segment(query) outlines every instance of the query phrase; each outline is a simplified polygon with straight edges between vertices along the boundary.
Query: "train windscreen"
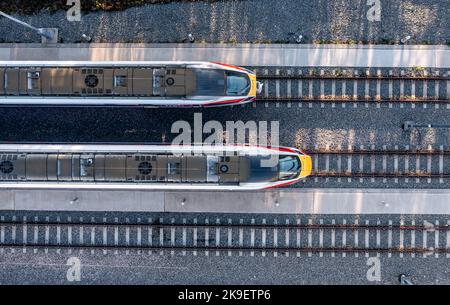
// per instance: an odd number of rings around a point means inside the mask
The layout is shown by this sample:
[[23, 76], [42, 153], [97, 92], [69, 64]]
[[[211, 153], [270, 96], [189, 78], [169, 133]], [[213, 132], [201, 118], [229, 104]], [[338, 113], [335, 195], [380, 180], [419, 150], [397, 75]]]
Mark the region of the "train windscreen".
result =
[[288, 180], [296, 178], [299, 174], [301, 169], [301, 164], [299, 158], [296, 156], [280, 156], [279, 165], [279, 179], [282, 180]]
[[223, 70], [209, 69], [195, 69], [197, 83], [196, 85], [196, 89], [193, 94], [195, 96], [225, 96], [225, 73]]
[[227, 85], [227, 91], [226, 89], [227, 96], [244, 96], [248, 94], [250, 89], [250, 81], [247, 75], [243, 73], [231, 71], [227, 71], [226, 73]]

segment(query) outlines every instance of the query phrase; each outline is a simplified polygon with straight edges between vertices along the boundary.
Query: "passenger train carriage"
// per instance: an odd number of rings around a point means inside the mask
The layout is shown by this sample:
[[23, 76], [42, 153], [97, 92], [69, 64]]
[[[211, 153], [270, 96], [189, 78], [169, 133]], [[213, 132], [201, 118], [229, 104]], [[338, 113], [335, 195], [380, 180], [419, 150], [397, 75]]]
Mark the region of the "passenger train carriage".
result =
[[[266, 147], [239, 145], [213, 146], [194, 145], [190, 146], [158, 145], [86, 144], [0, 144], [0, 188], [38, 188], [51, 189], [55, 188], [74, 189], [165, 189], [188, 190], [247, 190], [271, 188], [294, 183], [310, 174], [312, 167], [311, 158], [297, 149], [282, 147]], [[265, 164], [263, 160], [273, 160]]]
[[138, 106], [183, 107], [233, 105], [251, 102], [255, 100], [257, 91], [262, 90], [262, 84], [256, 81], [256, 75], [251, 71], [244, 68], [219, 63], [205, 62], [150, 62], [122, 61], [118, 62], [108, 61], [101, 62], [83, 61], [55, 61], [51, 62], [37, 61], [0, 61], [0, 105], [36, 105], [83, 106]]

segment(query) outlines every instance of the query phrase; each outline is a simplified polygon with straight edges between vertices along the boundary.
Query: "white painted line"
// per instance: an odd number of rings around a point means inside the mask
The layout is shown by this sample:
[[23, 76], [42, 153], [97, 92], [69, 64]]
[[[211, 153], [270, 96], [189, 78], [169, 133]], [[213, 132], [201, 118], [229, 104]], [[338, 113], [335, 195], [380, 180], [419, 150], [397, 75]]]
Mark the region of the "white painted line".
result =
[[[312, 248], [312, 230], [310, 229], [308, 229], [308, 248]], [[312, 225], [312, 219], [308, 219], [308, 225]], [[312, 256], [312, 252], [308, 252], [308, 256], [310, 257]]]
[[[359, 232], [357, 228], [355, 228], [354, 231], [354, 247], [357, 248], [359, 247]], [[357, 220], [354, 221], [355, 227], [358, 227], [359, 223], [359, 220], [355, 219]], [[359, 253], [357, 252], [354, 253], [355, 257], [359, 257]]]
[[[450, 220], [447, 220], [447, 224], [446, 239], [446, 249], [449, 250], [450, 250]], [[446, 257], [449, 258], [450, 258], [450, 253], [447, 252]]]
[[[148, 228], [148, 243], [150, 247], [154, 246], [153, 245], [153, 229], [150, 225]], [[152, 222], [152, 218], [149, 218], [148, 221], [149, 224], [153, 223]], [[152, 252], [152, 251], [150, 248], [149, 253], [150, 255]]]
[[[243, 228], [239, 228], [239, 246], [242, 247], [243, 247]], [[240, 225], [243, 225], [243, 219], [240, 219]], [[239, 251], [239, 256], [242, 256], [242, 251]]]
[[[319, 232], [319, 247], [322, 248], [323, 248], [323, 229], [320, 229]], [[319, 219], [320, 225], [323, 225], [323, 219]], [[320, 258], [321, 257], [323, 256], [323, 252], [321, 250], [319, 253]]]
[[[404, 230], [400, 229], [399, 232], [399, 249], [402, 250], [404, 249]], [[404, 225], [404, 220], [402, 219], [400, 219], [400, 226], [403, 227]], [[399, 255], [402, 259], [403, 256], [403, 253], [401, 252], [400, 251]]]
[[[312, 248], [312, 230], [310, 229], [308, 229], [308, 248]], [[308, 219], [308, 225], [312, 225], [312, 219]], [[312, 252], [308, 252], [308, 256], [310, 257], [312, 256]]]
[[[377, 79], [376, 84], [376, 100], [381, 100], [381, 80], [379, 79]], [[381, 72], [379, 69], [377, 72], [377, 74], [380, 73], [378, 76], [380, 76]]]
[[[296, 247], [299, 248], [300, 248], [301, 244], [301, 231], [298, 227], [296, 230]], [[298, 218], [297, 221], [296, 220], [298, 226], [300, 226], [301, 222], [300, 218], [299, 220]], [[300, 251], [297, 252], [297, 257], [300, 257]]]
[[[369, 229], [366, 228], [365, 231], [365, 248], [368, 249], [369, 247]], [[367, 220], [366, 219], [365, 223], [368, 227], [369, 223], [369, 220]], [[369, 252], [366, 252], [366, 257], [369, 257]]]
[[81, 226], [79, 228], [79, 241], [80, 245], [83, 245], [84, 243], [84, 228], [85, 227]]
[[170, 234], [171, 234], [170, 238], [172, 248], [173, 247], [175, 246], [175, 227], [171, 227]]
[[[346, 231], [347, 230], [343, 229], [342, 236], [342, 245], [344, 249], [346, 246]], [[343, 221], [343, 225], [346, 225], [347, 222], [345, 218]], [[346, 253], [344, 251], [342, 254], [342, 257], [346, 257]]]
[[[280, 96], [280, 80], [278, 79], [276, 79], [276, 97], [279, 98]], [[280, 74], [280, 70], [278, 69], [276, 69], [276, 73], [274, 74], [278, 75]]]
[[358, 94], [358, 84], [356, 78], [353, 82], [353, 98], [355, 101], [358, 97], [357, 92]]
[[[325, 88], [324, 84], [324, 80], [320, 80], [320, 99], [324, 99], [324, 86]], [[322, 75], [324, 75], [324, 71], [322, 70], [320, 70], [320, 75], [324, 76]]]
[[392, 99], [393, 97], [393, 81], [391, 78], [388, 82], [388, 95], [389, 99]]
[[[380, 233], [381, 233], [380, 229], [377, 229], [376, 232], [376, 246], [377, 248], [381, 248], [381, 240]], [[380, 220], [377, 220], [377, 226], [380, 226], [381, 223]], [[380, 253], [378, 251], [377, 253], [377, 257], [380, 257]]]
[[[290, 243], [290, 231], [287, 227], [285, 230], [285, 247], [288, 248]], [[286, 226], [289, 226], [289, 219], [286, 219]], [[289, 256], [289, 252], [287, 250], [286, 252], [286, 256]]]
[[[416, 173], [420, 173], [420, 155], [416, 155]], [[420, 179], [418, 178], [416, 178], [416, 183], [419, 183], [420, 181]]]
[[[264, 97], [269, 97], [269, 84], [268, 80], [264, 80]], [[268, 74], [268, 69], [264, 69], [264, 75], [268, 75], [269, 73]]]
[[[392, 220], [389, 220], [388, 222], [389, 226], [388, 233], [388, 249], [390, 249], [392, 248]], [[389, 250], [388, 255], [388, 257], [391, 257], [392, 254], [390, 250]]]
[[[266, 229], [264, 228], [262, 228], [262, 247], [265, 248], [266, 246]], [[262, 220], [262, 224], [263, 226], [266, 225], [266, 220], [264, 217]], [[263, 249], [262, 254], [262, 256], [265, 256], [265, 252]]]
[[34, 236], [33, 240], [34, 244], [37, 244], [38, 242], [38, 226], [34, 226], [34, 234], [33, 238]]
[[[24, 244], [27, 244], [28, 243], [27, 240], [28, 227], [26, 223], [24, 223], [22, 235], [22, 239]], [[59, 242], [58, 243], [59, 245]]]
[[427, 99], [428, 97], [428, 82], [426, 79], [423, 83], [423, 99]]
[[[331, 231], [331, 247], [334, 248], [335, 248], [335, 236], [336, 230], [333, 228]], [[335, 252], [334, 249], [331, 253], [331, 257], [335, 257]], [[335, 219], [331, 219], [333, 220], [331, 221], [333, 226], [336, 224]]]
[[[364, 155], [362, 154], [360, 154], [359, 159], [359, 169], [360, 173], [363, 173], [363, 168], [364, 164], [363, 159], [364, 161]], [[364, 181], [363, 180], [363, 178], [360, 178], [360, 182]], [[361, 151], [363, 148], [363, 146], [361, 146]]]
[[370, 87], [370, 85], [369, 80], [366, 80], [365, 83], [365, 97], [366, 99], [370, 99], [369, 91]]
[[[440, 85], [439, 81], [435, 81], [435, 99], [439, 99], [439, 92], [440, 88], [439, 90]], [[440, 71], [435, 71], [438, 72]]]
[[[198, 233], [197, 222], [197, 218], [194, 218], [193, 221], [194, 226], [193, 229], [193, 247], [195, 248], [197, 247]], [[198, 251], [194, 250], [193, 253], [194, 256], [196, 256]]]
[[[339, 154], [337, 157], [337, 171], [338, 173], [342, 173], [342, 156]], [[338, 150], [341, 150], [341, 146], [339, 144], [338, 146]], [[341, 182], [341, 178], [339, 176], [338, 181], [339, 182]]]
[[[186, 218], [183, 218], [182, 221], [183, 225], [182, 230], [182, 243], [183, 247], [186, 247], [187, 243], [187, 228], [185, 227], [186, 223]], [[183, 257], [185, 254], [186, 256], [186, 252], [184, 249], [182, 252]], [[217, 231], [217, 228], [216, 229]], [[217, 241], [216, 242], [217, 244]]]
[[[5, 239], [5, 226], [1, 225], [3, 226], [0, 226], [0, 242], [3, 243], [4, 243]], [[26, 242], [26, 240], [23, 241]]]
[[[207, 217], [205, 220], [205, 225], [206, 225], [204, 233], [206, 235], [204, 236], [205, 242], [205, 247], [209, 247], [209, 220]], [[207, 250], [205, 250], [205, 256], [207, 256], [209, 255], [209, 251]], [[175, 233], [173, 236], [175, 237]]]
[[[416, 236], [415, 231], [417, 231], [413, 229], [412, 231], [411, 229], [411, 248], [415, 248], [416, 246]], [[412, 220], [411, 223], [411, 224], [414, 228], [415, 224], [415, 220]], [[415, 257], [415, 255], [412, 251], [411, 256], [411, 257]]]
[[[422, 234], [423, 234], [422, 238], [423, 244], [422, 243], [422, 247], [425, 251], [427, 248], [427, 230], [425, 229], [423, 229]], [[428, 221], [424, 221], [423, 226], [424, 224], [424, 228], [425, 226], [427, 222]], [[423, 257], [426, 257], [427, 254], [425, 253], [423, 253]]]
[[[12, 227], [11, 238], [14, 243], [16, 242], [16, 227], [14, 224]], [[47, 242], [48, 244], [48, 241]]]
[[68, 229], [68, 244], [71, 245], [72, 243], [72, 226], [69, 226]]
[[346, 99], [347, 97], [347, 95], [346, 90], [347, 92], [346, 82], [344, 79], [342, 82], [342, 99]]
[[[427, 157], [427, 173], [431, 174], [432, 173], [431, 169], [432, 163], [432, 157], [433, 156], [429, 155]], [[428, 178], [428, 183], [431, 183], [431, 178]]]
[[[228, 230], [228, 247], [231, 248], [232, 244], [232, 240], [233, 234], [231, 226], [232, 223], [231, 218], [228, 218], [228, 224], [229, 226], [227, 232]], [[231, 251], [228, 251], [228, 256], [231, 256]]]
[[[291, 89], [291, 81], [289, 78], [287, 81], [287, 97], [290, 98], [291, 98], [292, 94]], [[291, 75], [291, 70], [288, 70], [288, 74]]]
[[[95, 245], [95, 227], [94, 225], [91, 229], [91, 245]], [[128, 243], [127, 244], [128, 246]]]
[[[278, 247], [278, 230], [275, 226], [273, 230], [273, 246], [274, 248]], [[277, 219], [274, 219], [274, 225], [277, 226], [278, 224]], [[274, 257], [277, 257], [277, 251], [274, 251]]]
[[119, 230], [118, 226], [115, 226], [114, 229], [114, 245], [117, 246], [118, 246], [119, 238], [119, 234], [118, 230]]
[[[443, 145], [441, 145], [440, 148], [441, 154], [439, 156], [439, 174], [443, 175], [443, 158], [444, 160], [443, 151]], [[444, 182], [442, 177], [440, 177], [439, 180], [440, 183], [443, 183]]]
[[137, 245], [140, 246], [142, 245], [142, 230], [141, 226], [138, 226], [137, 229]]
[[[301, 98], [303, 97], [303, 83], [301, 79], [299, 79], [298, 82], [298, 97]], [[303, 74], [302, 70], [298, 70], [298, 75], [302, 76], [301, 75]]]
[[[216, 234], [216, 247], [219, 247], [220, 243], [220, 227], [218, 227], [220, 224], [220, 219], [218, 218], [216, 218], [216, 224], [217, 226], [215, 230]], [[219, 256], [220, 255], [220, 251], [216, 251], [216, 256]]]
[[[253, 249], [254, 248], [255, 244], [255, 230], [252, 226], [251, 230], [250, 235], [251, 233], [250, 240], [250, 245]], [[251, 220], [251, 224], [254, 225], [255, 223], [255, 219], [252, 218]], [[253, 250], [250, 252], [250, 256], [254, 256], [254, 252]]]
[[[435, 249], [439, 249], [439, 236], [440, 230], [436, 229], [435, 232], [435, 239], [434, 237], [435, 245]], [[436, 220], [435, 223], [436, 227], [440, 226], [439, 225], [439, 220]], [[439, 257], [439, 253], [437, 251], [435, 254], [436, 259], [437, 258]]]
[[[405, 173], [406, 174], [410, 173], [409, 172], [409, 155], [405, 154], [404, 157]], [[407, 178], [405, 178], [405, 182], [407, 183], [409, 179]]]
[[[376, 166], [375, 161], [376, 163], [375, 155], [371, 155], [371, 173], [375, 173], [375, 164]], [[371, 179], [372, 182], [375, 182], [375, 178], [373, 176]], [[371, 149], [374, 150], [374, 148]]]
[[347, 172], [349, 175], [352, 171], [352, 156], [350, 153], [348, 156], [348, 160], [347, 164], [348, 164], [347, 168]]
[[400, 99], [404, 99], [405, 98], [404, 93], [404, 81], [402, 78], [400, 81]]

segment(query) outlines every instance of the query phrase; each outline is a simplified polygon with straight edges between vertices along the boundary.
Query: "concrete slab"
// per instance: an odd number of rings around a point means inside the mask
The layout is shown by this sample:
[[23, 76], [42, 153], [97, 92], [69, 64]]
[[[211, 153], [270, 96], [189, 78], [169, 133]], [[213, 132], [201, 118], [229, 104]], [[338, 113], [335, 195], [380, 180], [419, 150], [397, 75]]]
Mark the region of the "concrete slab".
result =
[[12, 191], [6, 190], [4, 191], [0, 191], [0, 210], [13, 210], [15, 209], [14, 202], [14, 195]]
[[337, 190], [324, 191], [314, 191], [314, 214], [450, 214], [450, 193], [445, 191], [444, 192], [431, 190], [427, 191], [403, 190], [387, 190], [383, 191], [377, 190], [354, 190], [350, 192]]
[[280, 214], [415, 214], [446, 215], [450, 214], [450, 190], [416, 190], [344, 189], [315, 189], [283, 190], [240, 192], [216, 192], [136, 191], [116, 190], [112, 191], [78, 190], [28, 190], [13, 189], [0, 191], [0, 210], [6, 210], [105, 211], [164, 212], [200, 212], [223, 213], [257, 213]]
[[96, 61], [111, 60], [135, 60], [168, 61], [176, 60], [185, 61], [219, 61], [237, 65], [252, 66], [321, 66], [372, 67], [412, 67], [416, 66], [450, 68], [450, 47], [441, 45], [433, 46], [401, 45], [331, 45], [295, 44], [205, 44], [201, 43], [169, 44], [152, 44], [95, 43], [91, 44], [58, 44], [54, 46], [47, 46], [39, 44], [0, 44], [0, 60], [92, 60]]
[[300, 196], [298, 192], [280, 192], [277, 191], [273, 192], [170, 192], [166, 193], [165, 212], [209, 212], [232, 213], [302, 213], [308, 214], [313, 212], [313, 193], [306, 192], [302, 192]]
[[132, 192], [122, 191], [78, 191], [74, 190], [70, 191], [60, 190], [13, 190], [15, 206], [14, 204], [14, 210], [40, 210], [63, 211], [147, 211], [160, 212], [164, 211], [164, 192], [146, 192], [136, 191]]

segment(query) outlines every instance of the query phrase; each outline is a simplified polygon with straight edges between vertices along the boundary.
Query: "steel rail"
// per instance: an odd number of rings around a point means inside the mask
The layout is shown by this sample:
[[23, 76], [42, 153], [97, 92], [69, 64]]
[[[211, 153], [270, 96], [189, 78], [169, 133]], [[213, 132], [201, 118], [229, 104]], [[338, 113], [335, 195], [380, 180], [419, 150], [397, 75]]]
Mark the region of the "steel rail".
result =
[[309, 155], [378, 155], [376, 156], [385, 155], [450, 155], [450, 150], [391, 150], [372, 150], [374, 151], [366, 150], [312, 150], [308, 151], [304, 151]]
[[450, 229], [449, 225], [430, 226], [416, 225], [412, 226], [402, 225], [381, 225], [360, 224], [356, 225], [352, 224], [266, 224], [262, 225], [254, 224], [231, 224], [227, 223], [221, 224], [203, 224], [199, 223], [195, 224], [177, 224], [167, 223], [169, 224], [152, 223], [102, 222], [24, 222], [15, 221], [11, 222], [0, 222], [0, 227], [18, 226], [47, 227], [70, 227], [79, 226], [105, 228], [123, 227], [136, 228], [163, 228], [172, 229], [170, 228], [203, 229], [205, 228], [212, 229], [218, 228], [223, 229], [233, 228], [232, 229], [292, 229], [301, 229], [305, 230], [310, 229], [318, 230], [320, 229], [331, 230], [335, 229], [340, 230], [363, 230], [367, 229], [378, 230], [412, 230], [423, 231], [446, 230]]
[[374, 248], [366, 248], [362, 245], [360, 248], [352, 247], [287, 247], [283, 246], [277, 247], [271, 246], [265, 247], [258, 246], [254, 247], [244, 246], [235, 246], [231, 247], [227, 246], [180, 246], [140, 245], [135, 245], [87, 244], [41, 244], [43, 243], [35, 244], [29, 243], [25, 244], [13, 243], [5, 243], [0, 245], [0, 248], [33, 248], [48, 249], [53, 248], [87, 250], [136, 250], [161, 251], [165, 250], [180, 251], [245, 251], [296, 252], [331, 252], [362, 253], [374, 252], [385, 253], [422, 253], [426, 254], [443, 253], [450, 253], [450, 248], [421, 248], [417, 247], [413, 248], [407, 247], [402, 248], [398, 247], [384, 248], [380, 247]]
[[310, 98], [306, 96], [298, 97], [275, 97], [271, 96], [269, 97], [265, 97], [258, 95], [256, 101], [257, 102], [270, 102], [268, 101], [277, 102], [329, 102], [346, 103], [350, 102], [357, 103], [369, 102], [386, 103], [450, 103], [450, 100], [446, 99], [438, 99], [432, 98], [428, 99], [418, 98], [406, 98], [402, 99], [396, 98], [382, 98], [378, 99], [374, 97], [370, 98], [355, 98], [357, 99], [350, 98], [344, 99], [340, 96], [336, 96], [336, 98], [328, 97], [320, 98], [316, 97]]
[[437, 81], [450, 81], [450, 76], [437, 76], [433, 75], [425, 76], [413, 76], [409, 75], [401, 76], [400, 75], [386, 76], [369, 75], [369, 76], [363, 74], [359, 75], [311, 75], [305, 74], [297, 75], [293, 74], [291, 75], [256, 75], [258, 80], [280, 80], [284, 79], [289, 80], [344, 80], [394, 80], [417, 80], [430, 81], [428, 80]]

